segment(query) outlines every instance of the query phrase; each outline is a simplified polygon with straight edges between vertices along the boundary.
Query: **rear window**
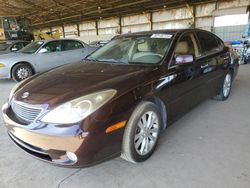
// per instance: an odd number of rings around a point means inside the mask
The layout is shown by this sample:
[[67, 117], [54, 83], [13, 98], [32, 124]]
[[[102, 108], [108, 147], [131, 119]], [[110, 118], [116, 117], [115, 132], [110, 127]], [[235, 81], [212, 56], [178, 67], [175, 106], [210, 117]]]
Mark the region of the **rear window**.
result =
[[198, 39], [199, 39], [202, 50], [202, 55], [210, 54], [216, 52], [220, 50], [221, 48], [218, 44], [216, 37], [211, 34], [210, 34], [206, 32], [202, 32], [198, 31], [197, 33]]

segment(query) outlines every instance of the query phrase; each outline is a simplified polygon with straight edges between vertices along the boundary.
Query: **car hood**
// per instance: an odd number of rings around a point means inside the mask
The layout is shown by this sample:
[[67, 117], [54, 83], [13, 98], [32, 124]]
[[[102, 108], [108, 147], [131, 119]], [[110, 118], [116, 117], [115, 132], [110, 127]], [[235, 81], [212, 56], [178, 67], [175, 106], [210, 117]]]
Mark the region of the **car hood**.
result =
[[[52, 107], [81, 96], [107, 89], [116, 89], [119, 95], [147, 81], [151, 80], [151, 76], [153, 77], [157, 75], [157, 73], [154, 74], [158, 68], [154, 66], [133, 65], [119, 64], [100, 63], [96, 62], [96, 63], [86, 61], [84, 62], [66, 65], [52, 70], [40, 75], [33, 79], [31, 79], [27, 82], [20, 86], [14, 96], [16, 100], [31, 104], [47, 104]], [[23, 100], [22, 96], [24, 92], [29, 92], [29, 96]]]

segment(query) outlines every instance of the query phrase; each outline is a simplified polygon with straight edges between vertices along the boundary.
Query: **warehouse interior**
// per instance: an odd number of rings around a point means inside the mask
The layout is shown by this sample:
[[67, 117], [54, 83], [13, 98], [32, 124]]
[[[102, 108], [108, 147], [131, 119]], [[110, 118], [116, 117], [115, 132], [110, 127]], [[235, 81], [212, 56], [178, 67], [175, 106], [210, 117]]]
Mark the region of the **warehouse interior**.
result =
[[[162, 0], [154, 1], [150, 0], [130, 1], [122, 2], [124, 1], [74, 1], [74, 4], [69, 1], [31, 1], [22, 0], [14, 1], [6, 1], [2, 0], [0, 8], [2, 15], [15, 16], [20, 15], [28, 19], [31, 27], [34, 32], [38, 31], [49, 32], [59, 30], [62, 37], [69, 38], [78, 38], [86, 42], [90, 42], [94, 40], [107, 40], [116, 35], [125, 33], [152, 30], [165, 29], [188, 28], [193, 27], [203, 29], [214, 32], [225, 40], [234, 40], [239, 39], [246, 28], [248, 21], [247, 12], [248, 0], [220, 1], [207, 0], [201, 1], [186, 0], [182, 1], [168, 1]], [[220, 26], [220, 24], [216, 24], [217, 19], [223, 16], [229, 15], [241, 15], [241, 22], [237, 21], [228, 25]]]
[[[191, 109], [183, 116], [161, 133], [154, 154], [144, 162], [130, 163], [117, 156], [80, 168], [67, 168], [71, 166], [58, 166], [38, 160], [39, 156], [30, 156], [21, 150], [26, 147], [16, 143], [7, 131], [11, 129], [6, 120], [6, 102], [10, 103], [14, 88], [24, 80], [15, 79], [12, 71], [16, 69], [11, 67], [7, 78], [2, 72], [4, 61], [8, 62], [13, 59], [22, 58], [15, 47], [6, 54], [0, 55], [0, 106], [3, 106], [0, 117], [0, 188], [54, 188], [81, 187], [110, 188], [122, 187], [141, 188], [249, 188], [250, 184], [250, 151], [249, 147], [250, 137], [249, 99], [250, 91], [250, 0], [124, 0], [0, 0], [0, 52], [2, 42], [6, 44], [10, 41], [29, 41], [27, 45], [36, 44], [41, 46], [52, 41], [61, 40], [78, 41], [88, 52], [77, 61], [81, 61], [110, 43], [117, 37], [136, 33], [170, 31], [178, 31], [184, 29], [195, 29], [204, 30], [217, 36], [229, 50], [228, 54], [233, 53], [231, 62], [237, 61], [238, 69], [232, 85], [232, 90], [228, 99], [220, 102], [208, 99]], [[40, 85], [32, 88], [27, 84], [24, 88], [21, 98], [25, 100], [27, 94], [31, 89], [35, 91], [46, 84], [51, 87], [49, 79], [54, 78], [51, 82], [58, 81], [60, 74], [65, 76], [64, 82], [67, 87], [76, 84], [78, 74], [86, 74], [86, 79], [93, 69], [81, 70], [81, 73], [71, 71], [73, 83], [68, 83], [69, 79], [65, 73], [52, 74], [56, 67], [39, 72], [32, 68], [28, 76], [34, 77]], [[59, 84], [49, 91], [44, 90], [32, 98], [31, 103], [35, 103], [35, 97], [40, 96], [47, 100], [51, 95], [56, 93], [60, 97], [50, 100], [59, 104], [63, 97], [60, 92], [66, 92]], [[95, 79], [90, 81], [90, 91], [95, 91], [95, 88], [108, 82], [115, 85], [122, 77], [122, 72], [111, 72], [109, 76], [115, 76], [111, 81], [107, 77], [107, 81], [93, 84]], [[70, 56], [84, 55], [79, 51], [72, 55], [68, 55], [62, 51], [60, 55], [53, 55], [68, 61]], [[103, 67], [96, 75], [96, 81], [109, 71]], [[124, 109], [129, 100], [121, 99], [119, 111]], [[44, 61], [39, 51], [32, 53], [38, 56], [35, 63]], [[39, 81], [39, 76], [51, 72], [46, 78], [47, 83]], [[177, 77], [178, 71], [174, 76], [165, 78], [164, 83], [170, 82]], [[138, 94], [141, 88], [147, 88], [146, 84], [141, 84], [133, 94]], [[68, 138], [73, 131], [66, 133], [67, 125], [61, 131]], [[138, 70], [123, 77], [140, 74], [143, 70]], [[87, 119], [90, 123], [104, 119], [105, 114], [99, 119]], [[33, 128], [28, 132], [34, 132], [47, 124], [42, 124], [38, 128]], [[74, 145], [70, 139], [61, 145]], [[105, 145], [97, 139], [92, 146], [96, 144]], [[23, 65], [27, 62], [21, 60], [17, 63]], [[106, 143], [111, 141], [102, 135]], [[172, 37], [172, 33], [164, 36], [165, 38]], [[20, 130], [12, 128], [13, 134]], [[201, 45], [206, 46], [206, 41], [201, 41]], [[91, 78], [81, 81], [81, 83], [88, 82]], [[116, 113], [110, 106], [109, 112]], [[119, 78], [115, 78], [116, 74], [121, 74]], [[228, 59], [221, 55], [216, 61], [220, 58]], [[82, 89], [74, 90], [75, 94]], [[48, 141], [53, 136], [49, 134]], [[138, 77], [134, 82], [143, 78]], [[97, 42], [104, 45], [97, 46]], [[23, 142], [29, 146], [33, 144]], [[74, 134], [79, 132], [76, 128]], [[119, 141], [117, 136], [114, 141]], [[116, 117], [120, 117], [117, 111]], [[24, 132], [23, 137], [28, 136]], [[40, 154], [44, 155], [42, 149]], [[104, 150], [101, 154], [108, 152]], [[88, 59], [93, 61], [97, 59]], [[147, 75], [143, 79], [147, 79]]]

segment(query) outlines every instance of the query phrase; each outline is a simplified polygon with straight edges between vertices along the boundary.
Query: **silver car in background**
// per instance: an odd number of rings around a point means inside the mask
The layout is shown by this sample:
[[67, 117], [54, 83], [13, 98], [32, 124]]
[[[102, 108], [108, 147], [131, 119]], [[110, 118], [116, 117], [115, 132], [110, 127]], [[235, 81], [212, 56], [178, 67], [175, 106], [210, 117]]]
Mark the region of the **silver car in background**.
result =
[[21, 49], [30, 43], [29, 41], [25, 41], [16, 40], [12, 41], [0, 41], [0, 55], [9, 53], [14, 52], [15, 52]]
[[79, 40], [71, 39], [57, 39], [53, 40], [45, 41], [47, 40], [33, 42], [23, 48], [17, 52], [4, 55], [0, 55], [0, 78], [11, 78], [18, 82], [25, 79], [34, 74], [46, 71], [59, 66], [70, 63], [74, 63], [80, 61], [84, 58], [91, 53], [97, 49], [90, 46]]

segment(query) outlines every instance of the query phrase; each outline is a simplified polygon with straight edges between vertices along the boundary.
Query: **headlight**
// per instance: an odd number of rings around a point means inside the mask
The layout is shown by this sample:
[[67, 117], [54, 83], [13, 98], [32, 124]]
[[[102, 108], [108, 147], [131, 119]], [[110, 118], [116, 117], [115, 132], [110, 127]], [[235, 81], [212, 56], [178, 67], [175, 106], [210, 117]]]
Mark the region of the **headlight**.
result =
[[57, 107], [51, 111], [47, 113], [44, 117], [42, 117], [41, 121], [46, 123], [65, 124], [69, 124], [76, 123], [82, 120], [94, 112], [106, 103], [115, 95], [117, 91], [113, 89], [103, 91], [94, 93], [75, 99], [65, 103]]

